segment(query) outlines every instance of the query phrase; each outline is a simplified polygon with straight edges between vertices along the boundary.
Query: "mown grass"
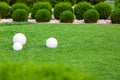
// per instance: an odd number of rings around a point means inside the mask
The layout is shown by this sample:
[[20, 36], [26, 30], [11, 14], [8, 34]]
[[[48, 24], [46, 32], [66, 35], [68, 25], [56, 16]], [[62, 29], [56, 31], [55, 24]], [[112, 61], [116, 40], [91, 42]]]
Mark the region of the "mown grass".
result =
[[[87, 72], [94, 76], [99, 80], [120, 80], [120, 75], [119, 77], [120, 71], [120, 29], [119, 25], [108, 25], [88, 24], [30, 24], [22, 23], [24, 24], [18, 23], [19, 24], [13, 23], [11, 24], [0, 24], [0, 62], [2, 63], [10, 61], [13, 62], [28, 62], [26, 63], [33, 62], [39, 64], [49, 63], [50, 64], [64, 64], [68, 66], [74, 67], [80, 71], [81, 72]], [[19, 32], [24, 33], [26, 36], [28, 40], [27, 39], [27, 43], [24, 47], [23, 50], [16, 52], [18, 51], [13, 51], [12, 46], [12, 38], [14, 34]], [[46, 48], [45, 43], [46, 39], [50, 38], [48, 37], [54, 37], [58, 40], [59, 44], [57, 48], [53, 49]]]

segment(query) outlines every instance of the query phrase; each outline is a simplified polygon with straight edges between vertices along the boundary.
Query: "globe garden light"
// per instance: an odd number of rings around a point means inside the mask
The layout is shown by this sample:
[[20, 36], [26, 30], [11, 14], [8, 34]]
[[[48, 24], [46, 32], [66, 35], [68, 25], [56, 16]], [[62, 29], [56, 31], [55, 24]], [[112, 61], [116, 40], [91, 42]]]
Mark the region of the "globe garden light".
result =
[[58, 42], [55, 38], [51, 37], [50, 39], [49, 37], [46, 41], [46, 47], [51, 48], [56, 48], [58, 46]]
[[18, 51], [23, 49], [21, 48], [23, 48], [21, 43], [19, 42], [15, 42], [13, 45], [13, 50]]
[[13, 39], [13, 43], [18, 42], [22, 44], [22, 45], [26, 44], [27, 38], [26, 40], [26, 36], [22, 33], [18, 33], [14, 35]]

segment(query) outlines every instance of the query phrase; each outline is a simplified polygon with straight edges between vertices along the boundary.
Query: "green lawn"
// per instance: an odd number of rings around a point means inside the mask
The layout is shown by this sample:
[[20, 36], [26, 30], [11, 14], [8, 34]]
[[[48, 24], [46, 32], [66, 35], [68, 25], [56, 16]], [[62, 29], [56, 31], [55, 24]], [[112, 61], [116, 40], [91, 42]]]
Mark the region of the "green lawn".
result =
[[[19, 24], [13, 23], [15, 24], [0, 24], [0, 62], [6, 62], [10, 61], [17, 62], [34, 62], [40, 64], [48, 63], [53, 64], [65, 64], [65, 65], [73, 67], [81, 72], [88, 72], [93, 76], [94, 76], [99, 80], [120, 80], [120, 75], [119, 77], [120, 71], [120, 25], [108, 25], [88, 24], [25, 24], [27, 23]], [[12, 48], [12, 38], [14, 34], [20, 32], [21, 32], [25, 34], [28, 40], [22, 51], [13, 51]], [[46, 48], [45, 43], [46, 39], [50, 37], [54, 37], [58, 40], [59, 44], [59, 46], [55, 49], [50, 49]]]

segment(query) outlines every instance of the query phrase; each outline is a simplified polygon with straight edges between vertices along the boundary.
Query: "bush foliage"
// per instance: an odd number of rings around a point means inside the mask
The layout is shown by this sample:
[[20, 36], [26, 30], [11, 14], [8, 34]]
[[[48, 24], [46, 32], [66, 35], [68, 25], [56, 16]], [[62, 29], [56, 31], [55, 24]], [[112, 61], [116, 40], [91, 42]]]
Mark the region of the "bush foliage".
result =
[[63, 22], [68, 23], [72, 23], [74, 20], [74, 14], [70, 11], [66, 11], [62, 12], [62, 14], [60, 16], [60, 21]]
[[17, 9], [13, 12], [12, 17], [13, 21], [20, 22], [26, 22], [28, 19], [28, 14], [26, 10], [24, 9]]
[[97, 22], [99, 18], [99, 14], [96, 10], [92, 9], [87, 10], [84, 14], [83, 19], [84, 17], [84, 22], [87, 23], [96, 23]]
[[111, 10], [111, 6], [109, 4], [105, 3], [101, 2], [103, 3], [100, 3], [96, 4], [94, 8], [99, 12], [100, 18], [101, 19], [106, 19], [110, 16]]
[[35, 3], [41, 1], [47, 1], [45, 0], [0, 0], [0, 2], [6, 2], [10, 5], [12, 5], [16, 3], [25, 3], [27, 5], [32, 6], [34, 2]]
[[77, 19], [79, 20], [83, 19], [83, 15], [86, 10], [87, 12], [87, 10], [92, 8], [92, 5], [90, 3], [86, 2], [81, 2], [77, 4], [76, 5], [74, 8], [74, 13]]
[[112, 12], [110, 16], [110, 18], [112, 22], [112, 23], [116, 23], [120, 24], [120, 9], [116, 9], [118, 10]]
[[120, 0], [114, 0], [115, 7], [116, 7], [120, 4]]
[[63, 2], [68, 2], [72, 5], [75, 5], [76, 4], [76, 0], [47, 0], [51, 2], [49, 3], [51, 3], [53, 7], [57, 4]]
[[94, 5], [95, 4], [106, 1], [107, 0], [84, 0], [88, 2], [89, 2]]
[[24, 3], [31, 8], [33, 7], [34, 3], [47, 1], [49, 0], [20, 0], [21, 3]]
[[62, 2], [60, 3], [56, 5], [55, 4], [54, 11], [54, 15], [56, 19], [59, 19], [60, 18], [60, 14], [64, 11], [69, 11], [73, 12], [73, 10], [71, 4], [67, 2]]
[[0, 0], [0, 2], [5, 2], [9, 4], [10, 2], [10, 0]]
[[76, 0], [64, 0], [61, 2], [68, 2], [72, 4], [70, 5], [75, 5], [76, 4]]
[[16, 3], [11, 6], [11, 11], [10, 9], [11, 13], [11, 14], [17, 9], [24, 9], [28, 12], [26, 13], [29, 13], [29, 8], [26, 4], [22, 3]]
[[89, 2], [94, 5], [95, 4], [106, 1], [104, 0], [77, 0], [76, 2], [78, 3], [84, 1]]
[[120, 3], [116, 6], [115, 7], [116, 11], [118, 9], [120, 9]]
[[[106, 0], [0, 0], [0, 2], [6, 2], [10, 5], [12, 5], [19, 2], [20, 3], [24, 3], [31, 8], [32, 8], [33, 4], [37, 2], [50, 2], [53, 8], [56, 4], [57, 4], [61, 2], [70, 2], [72, 6], [73, 4], [74, 6], [77, 2], [78, 3], [82, 1], [86, 1], [91, 3], [92, 4], [96, 4], [100, 2], [104, 1]], [[120, 0], [115, 0], [118, 1]]]
[[52, 13], [52, 7], [50, 3], [48, 2], [38, 2], [34, 4], [32, 11], [31, 17], [34, 18], [35, 18], [35, 16], [36, 12], [40, 9], [46, 9], [51, 12], [49, 13]]
[[35, 15], [35, 18], [37, 22], [49, 22], [51, 18], [51, 13], [46, 9], [41, 9], [37, 11]]
[[6, 63], [2, 64], [1, 62], [0, 69], [0, 80], [91, 80], [89, 76], [86, 76], [86, 74], [82, 75], [77, 71], [71, 68], [63, 66], [64, 65], [49, 65], [47, 64], [40, 66], [36, 64], [29, 64], [31, 63], [27, 64], [17, 63], [16, 64], [14, 63], [10, 64], [12, 63]]
[[61, 2], [69, 2], [73, 5], [76, 4], [76, 0], [0, 0], [0, 2], [6, 2], [11, 5], [12, 5], [19, 2], [20, 3], [24, 3], [31, 8], [32, 8], [33, 4], [39, 2], [50, 2], [53, 7], [57, 4]]
[[9, 16], [10, 6], [8, 4], [4, 2], [0, 2], [0, 14], [1, 18], [7, 18]]

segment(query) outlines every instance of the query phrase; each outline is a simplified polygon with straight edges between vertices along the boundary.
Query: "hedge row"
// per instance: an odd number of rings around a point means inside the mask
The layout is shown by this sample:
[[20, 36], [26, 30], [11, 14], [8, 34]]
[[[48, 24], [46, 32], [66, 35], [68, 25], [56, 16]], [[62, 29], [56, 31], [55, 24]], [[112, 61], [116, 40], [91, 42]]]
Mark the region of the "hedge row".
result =
[[[72, 23], [74, 19], [74, 15], [75, 13], [75, 18], [79, 20], [84, 19], [84, 20], [86, 23], [90, 23], [97, 22], [98, 19], [108, 19], [110, 17], [110, 13], [111, 15], [112, 15], [110, 19], [112, 19], [110, 20], [116, 19], [116, 20], [111, 22], [115, 23], [119, 23], [120, 22], [115, 22], [115, 21], [119, 21], [115, 18], [119, 18], [119, 15], [113, 16], [113, 14], [118, 14], [119, 11], [118, 8], [115, 10], [117, 11], [115, 11], [111, 14], [111, 8], [108, 4], [103, 2], [99, 3], [94, 6], [87, 2], [81, 2], [75, 5], [73, 9], [72, 6], [70, 3], [66, 2], [62, 2], [57, 4], [56, 4], [54, 8], [53, 14], [54, 14], [55, 19], [59, 19], [62, 22], [66, 22], [70, 23], [70, 22]], [[0, 16], [1, 18], [5, 18], [11, 15], [11, 16], [13, 19], [13, 21], [21, 21], [19, 22], [27, 21], [28, 17], [28, 14], [30, 10], [29, 9], [25, 4], [21, 3], [17, 3], [12, 5], [11, 7], [11, 9], [9, 5], [3, 2], [0, 2]], [[51, 20], [52, 12], [52, 7], [50, 3], [48, 2], [37, 2], [39, 3], [35, 3], [31, 11], [31, 16], [34, 20], [35, 18], [37, 22], [49, 22]], [[94, 15], [91, 15], [93, 11]], [[93, 10], [88, 10], [91, 9]], [[8, 9], [10, 8], [10, 10]], [[73, 10], [74, 8], [74, 12]], [[17, 10], [18, 9], [20, 10]], [[92, 16], [89, 16], [90, 15]]]
[[0, 66], [0, 80], [94, 80], [87, 74], [81, 74], [77, 71], [71, 68], [60, 65], [50, 65], [46, 64], [41, 66], [40, 65], [27, 63], [28, 64], [16, 63], [1, 63]]
[[73, 5], [76, 4], [76, 0], [0, 0], [0, 2], [6, 2], [10, 5], [12, 5], [19, 2], [22, 3], [24, 3], [30, 7], [32, 7], [34, 3], [39, 2], [50, 2], [53, 7], [57, 4], [61, 2], [69, 2]]
[[42, 1], [49, 2], [51, 3], [53, 7], [57, 4], [61, 2], [69, 2], [73, 5], [82, 1], [86, 1], [92, 3], [90, 4], [95, 4], [101, 2], [102, 1], [106, 1], [104, 0], [0, 0], [0, 2], [6, 2], [10, 5], [14, 5], [12, 4], [19, 2], [24, 3], [30, 7], [32, 7], [34, 3], [39, 2], [44, 2]]

